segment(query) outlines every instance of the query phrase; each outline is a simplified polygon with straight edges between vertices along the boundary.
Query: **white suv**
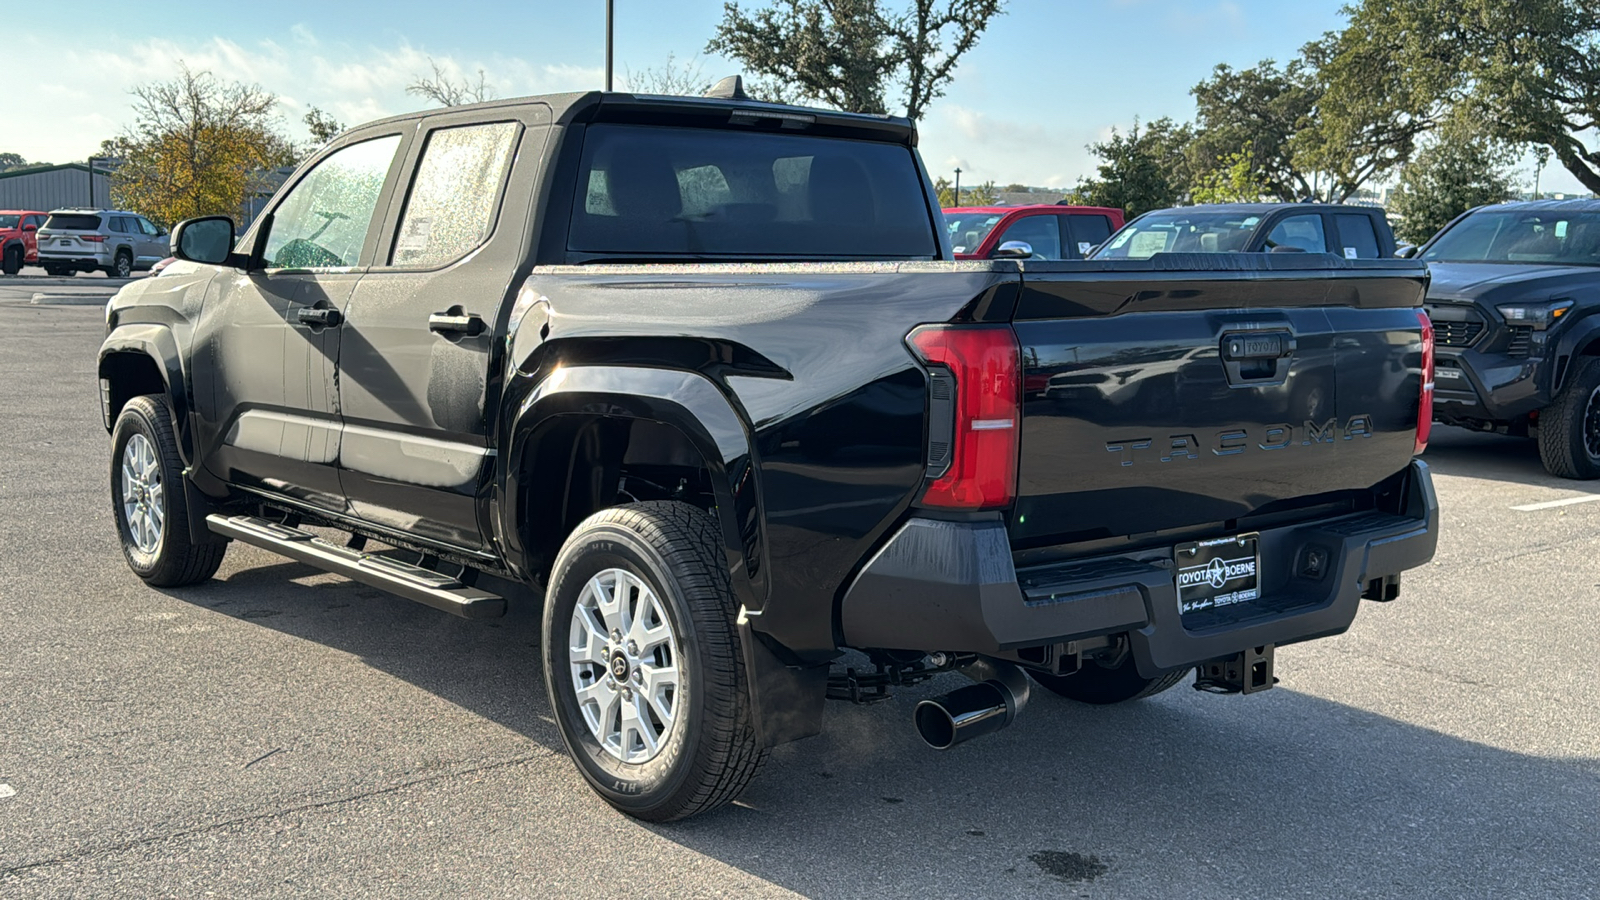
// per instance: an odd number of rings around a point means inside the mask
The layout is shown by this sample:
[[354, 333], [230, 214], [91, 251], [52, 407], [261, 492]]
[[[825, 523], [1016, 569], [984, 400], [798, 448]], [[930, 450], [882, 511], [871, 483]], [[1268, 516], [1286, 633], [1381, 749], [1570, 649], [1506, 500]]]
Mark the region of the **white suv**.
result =
[[38, 234], [39, 264], [51, 275], [70, 275], [78, 271], [101, 270], [114, 277], [128, 277], [136, 270], [148, 269], [168, 255], [169, 238], [166, 231], [143, 217], [131, 212], [85, 208], [69, 208], [52, 211]]

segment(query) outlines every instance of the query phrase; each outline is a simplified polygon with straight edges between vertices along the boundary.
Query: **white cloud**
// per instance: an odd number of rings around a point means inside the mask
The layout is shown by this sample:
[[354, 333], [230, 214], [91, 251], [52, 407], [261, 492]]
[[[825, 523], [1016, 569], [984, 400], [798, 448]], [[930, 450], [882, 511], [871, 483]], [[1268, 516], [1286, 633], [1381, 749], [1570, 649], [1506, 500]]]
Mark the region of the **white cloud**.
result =
[[934, 108], [921, 127], [921, 149], [935, 177], [952, 178], [954, 167], [963, 168], [963, 185], [993, 180], [1002, 185], [1015, 182], [1044, 187], [1065, 188], [1076, 184], [1080, 176], [1093, 172], [1093, 161], [1085, 146], [1109, 134], [1109, 126], [1073, 123], [1068, 117], [1046, 116], [1037, 120], [1017, 120], [945, 101]]
[[[37, 37], [24, 37], [17, 58], [51, 59], [51, 65], [37, 69], [30, 90], [11, 97], [0, 111], [0, 150], [21, 153], [26, 159], [61, 162], [84, 159], [100, 142], [134, 123], [132, 88], [175, 76], [182, 62], [195, 70], [209, 70], [220, 78], [256, 83], [278, 95], [287, 133], [298, 140], [306, 135], [300, 120], [310, 105], [318, 106], [349, 126], [423, 106], [422, 101], [405, 93], [405, 86], [418, 75], [430, 73], [429, 52], [404, 41], [388, 46], [326, 43], [307, 27], [290, 28], [288, 45], [266, 39], [249, 46], [222, 38], [186, 42], [160, 38], [98, 42], [90, 49], [63, 39], [60, 44]], [[477, 60], [432, 54], [443, 70], [460, 79], [484, 69], [491, 87], [502, 97], [599, 87], [603, 76], [599, 69], [567, 65], [536, 65], [522, 58], [493, 55]]]

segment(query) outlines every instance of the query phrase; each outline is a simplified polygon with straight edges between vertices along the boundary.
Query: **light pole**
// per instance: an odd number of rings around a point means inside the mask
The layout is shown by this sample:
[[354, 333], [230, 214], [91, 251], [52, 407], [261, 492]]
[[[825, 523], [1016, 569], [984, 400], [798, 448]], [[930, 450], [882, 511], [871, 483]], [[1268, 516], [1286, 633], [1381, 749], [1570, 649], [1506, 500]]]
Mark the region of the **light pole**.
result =
[[606, 0], [605, 73], [604, 88], [606, 92], [611, 92], [613, 88], [613, 60], [614, 0]]
[[[100, 161], [109, 163], [117, 161], [117, 158], [111, 157], [98, 157], [92, 156], [87, 159], [88, 165], [89, 195], [89, 207], [96, 207], [94, 186], [95, 165], [96, 161]], [[109, 179], [109, 171], [107, 174]]]
[[954, 170], [955, 177], [954, 188], [954, 205], [960, 208], [960, 177], [962, 173], [962, 169], [958, 167]]

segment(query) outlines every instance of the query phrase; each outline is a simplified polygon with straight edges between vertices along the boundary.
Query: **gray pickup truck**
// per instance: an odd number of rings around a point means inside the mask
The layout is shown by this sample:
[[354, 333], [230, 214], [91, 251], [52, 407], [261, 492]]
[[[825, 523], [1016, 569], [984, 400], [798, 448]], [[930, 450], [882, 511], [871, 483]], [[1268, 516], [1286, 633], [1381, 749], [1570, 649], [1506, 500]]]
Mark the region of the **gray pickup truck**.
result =
[[[1420, 264], [1304, 253], [1041, 263], [953, 260], [909, 121], [751, 102], [736, 89], [697, 99], [590, 93], [525, 98], [386, 119], [350, 130], [305, 164], [242, 237], [224, 217], [177, 226], [168, 274], [127, 286], [111, 301], [98, 365], [118, 534], [129, 566], [153, 586], [200, 585], [217, 571], [229, 541], [242, 541], [464, 617], [499, 616], [513, 603], [543, 610], [542, 668], [555, 719], [582, 776], [614, 807], [652, 821], [685, 817], [737, 797], [774, 746], [818, 733], [826, 697], [864, 702], [949, 671], [973, 683], [917, 704], [913, 719], [927, 742], [943, 749], [1011, 722], [1036, 684], [1079, 702], [1113, 703], [1150, 695], [1195, 674], [1197, 688], [1243, 694], [1272, 686], [1275, 648], [1347, 630], [1362, 600], [1395, 600], [1401, 572], [1433, 556], [1439, 516], [1422, 450], [1430, 422], [1432, 331], [1420, 308], [1428, 275]], [[847, 647], [867, 660], [836, 666]]]

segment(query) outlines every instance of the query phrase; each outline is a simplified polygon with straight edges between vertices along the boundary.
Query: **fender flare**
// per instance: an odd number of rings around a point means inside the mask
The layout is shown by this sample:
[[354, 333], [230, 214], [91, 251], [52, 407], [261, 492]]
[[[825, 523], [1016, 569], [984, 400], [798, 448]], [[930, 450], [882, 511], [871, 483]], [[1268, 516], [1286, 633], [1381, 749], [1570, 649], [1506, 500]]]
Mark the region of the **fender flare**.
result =
[[526, 549], [521, 546], [519, 498], [524, 461], [540, 428], [565, 415], [605, 416], [651, 420], [677, 428], [699, 452], [711, 472], [723, 542], [735, 593], [742, 606], [737, 619], [758, 741], [768, 748], [820, 733], [828, 674], [828, 665], [795, 666], [787, 660], [793, 657], [759, 632], [759, 618], [768, 597], [769, 577], [758, 463], [747, 419], [714, 381], [696, 372], [608, 365], [576, 366], [557, 369], [530, 391], [502, 433], [502, 464], [496, 492], [500, 534], [513, 564], [526, 571]]
[[520, 504], [524, 458], [540, 428], [559, 416], [577, 414], [651, 420], [677, 428], [700, 453], [711, 473], [723, 539], [736, 594], [746, 610], [758, 616], [767, 596], [767, 552], [761, 510], [759, 475], [747, 424], [715, 382], [696, 372], [608, 365], [560, 367], [537, 384], [518, 406], [501, 444], [504, 463], [498, 485], [499, 529], [515, 564], [521, 565], [527, 549], [520, 546]]
[[1571, 362], [1572, 357], [1581, 353], [1587, 347], [1600, 341], [1600, 315], [1591, 315], [1573, 324], [1557, 341], [1553, 358], [1556, 363], [1557, 373], [1551, 382], [1550, 391], [1552, 395], [1560, 392], [1564, 387], [1574, 367]]
[[[104, 379], [107, 358], [117, 354], [139, 354], [151, 359], [163, 380], [166, 394], [173, 409], [175, 426], [178, 432], [180, 453], [186, 466], [192, 465], [194, 459], [188, 395], [188, 383], [177, 341], [170, 328], [164, 325], [148, 323], [133, 323], [116, 327], [103, 342], [98, 356], [97, 375]], [[102, 385], [102, 400], [108, 432], [114, 425], [107, 389]]]

